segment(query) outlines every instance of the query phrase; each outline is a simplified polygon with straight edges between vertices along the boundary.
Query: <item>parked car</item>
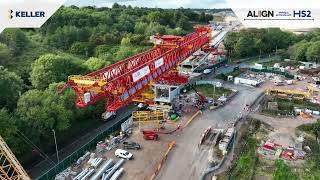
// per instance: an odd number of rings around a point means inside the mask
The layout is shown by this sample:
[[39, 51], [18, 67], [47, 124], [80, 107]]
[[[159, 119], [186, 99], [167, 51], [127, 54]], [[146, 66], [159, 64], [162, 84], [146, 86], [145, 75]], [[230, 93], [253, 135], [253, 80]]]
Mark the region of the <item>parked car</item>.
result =
[[126, 141], [121, 144], [123, 144], [123, 148], [126, 149], [133, 149], [138, 150], [142, 147], [138, 144], [139, 143]]
[[204, 72], [202, 73], [207, 75], [211, 73], [212, 71], [212, 69], [206, 69], [203, 71]]
[[128, 151], [123, 150], [121, 149], [117, 149], [115, 152], [115, 156], [121, 158], [129, 160], [133, 159], [133, 154], [128, 152]]

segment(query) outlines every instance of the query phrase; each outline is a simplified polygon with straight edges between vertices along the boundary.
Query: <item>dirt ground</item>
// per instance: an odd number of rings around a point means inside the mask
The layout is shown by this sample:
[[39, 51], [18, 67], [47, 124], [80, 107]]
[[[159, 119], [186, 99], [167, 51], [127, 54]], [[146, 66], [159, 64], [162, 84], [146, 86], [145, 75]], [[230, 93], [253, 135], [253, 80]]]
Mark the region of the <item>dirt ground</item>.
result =
[[307, 80], [298, 81], [294, 81], [294, 83], [290, 85], [285, 84], [282, 86], [275, 86], [274, 81], [275, 80], [269, 80], [264, 83], [261, 88], [265, 89], [269, 89], [273, 88], [278, 89], [287, 89], [294, 90], [303, 91], [307, 92], [308, 82], [310, 78], [305, 79]]
[[[144, 139], [141, 131], [144, 129], [149, 129], [153, 130], [160, 127], [158, 123], [134, 123], [132, 134], [130, 136], [126, 141], [132, 141], [140, 144], [141, 148], [140, 150], [126, 150], [133, 154], [134, 158], [131, 160], [127, 160], [122, 167], [124, 168], [124, 172], [121, 177], [121, 179], [126, 180], [138, 180], [149, 179], [155, 171], [162, 159], [168, 149], [170, 143], [180, 136], [183, 130], [182, 128], [174, 133], [172, 134], [160, 134], [158, 141], [146, 140]], [[184, 113], [182, 117], [175, 121], [168, 120], [164, 125], [164, 131], [171, 131], [176, 129], [179, 125], [183, 126], [190, 118], [196, 111], [196, 109], [194, 109], [188, 113]], [[105, 161], [109, 159], [113, 159], [114, 164], [121, 159], [115, 157], [114, 153], [116, 149], [123, 149], [122, 145], [118, 145], [120, 146], [102, 154], [96, 153], [97, 157], [102, 157]], [[87, 160], [88, 162], [88, 157], [81, 165], [77, 167], [73, 166], [72, 170], [78, 174], [85, 168], [88, 167]], [[66, 179], [72, 179], [71, 177]]]
[[[163, 157], [169, 146], [170, 142], [174, 141], [175, 138], [181, 134], [181, 129], [172, 134], [163, 134], [159, 135], [159, 141], [145, 140], [141, 132], [144, 129], [154, 129], [158, 126], [155, 124], [150, 124], [136, 123], [134, 127], [133, 133], [127, 141], [132, 141], [136, 142], [143, 147], [139, 150], [127, 150], [134, 154], [134, 159], [126, 162], [123, 167], [125, 170], [123, 175], [121, 179], [126, 180], [138, 180], [149, 179], [155, 171]], [[186, 115], [175, 123], [167, 123], [165, 126], [165, 131], [170, 131], [175, 129], [180, 123], [184, 123], [191, 116]], [[111, 157], [115, 159], [119, 159], [114, 156], [114, 149], [105, 154], [105, 156]]]
[[306, 124], [316, 122], [315, 118], [306, 119], [299, 116], [298, 117], [282, 118], [276, 118], [258, 114], [253, 114], [252, 117], [272, 126], [274, 128], [273, 130], [269, 135], [269, 139], [274, 139], [276, 143], [278, 143], [286, 147], [294, 145], [295, 139], [297, 138], [295, 132], [295, 128], [303, 124]]

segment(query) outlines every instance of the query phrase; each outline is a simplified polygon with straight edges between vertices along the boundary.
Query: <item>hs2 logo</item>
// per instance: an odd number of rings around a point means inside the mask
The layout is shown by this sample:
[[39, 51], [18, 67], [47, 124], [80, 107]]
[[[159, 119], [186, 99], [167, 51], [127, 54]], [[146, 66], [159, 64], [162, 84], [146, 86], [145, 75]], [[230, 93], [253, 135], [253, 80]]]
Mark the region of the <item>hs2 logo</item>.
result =
[[297, 11], [293, 11], [293, 17], [311, 17], [311, 11], [309, 10], [301, 10]]

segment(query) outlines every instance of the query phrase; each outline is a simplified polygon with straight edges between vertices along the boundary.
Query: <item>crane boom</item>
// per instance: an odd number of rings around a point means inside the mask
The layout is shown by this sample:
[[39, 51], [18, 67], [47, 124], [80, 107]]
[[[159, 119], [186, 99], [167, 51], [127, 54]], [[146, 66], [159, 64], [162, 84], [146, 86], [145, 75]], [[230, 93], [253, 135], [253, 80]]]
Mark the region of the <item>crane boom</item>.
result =
[[211, 35], [211, 29], [207, 26], [199, 26], [195, 28], [195, 32], [192, 33], [183, 37], [179, 36], [175, 37], [171, 36], [163, 36], [163, 40], [160, 36], [155, 36], [155, 47], [145, 52], [138, 54], [99, 70], [88, 74], [84, 76], [72, 76], [67, 83], [67, 86], [71, 87], [77, 94], [76, 101], [76, 105], [81, 108], [99, 101], [101, 98], [105, 98], [106, 102], [105, 109], [110, 112], [114, 112], [132, 101], [136, 96], [140, 94], [148, 87], [148, 83], [158, 78], [175, 68], [179, 63], [183, 61], [209, 42]]
[[9, 148], [1, 136], [0, 137], [0, 176], [1, 180], [30, 180], [30, 178], [14, 155]]

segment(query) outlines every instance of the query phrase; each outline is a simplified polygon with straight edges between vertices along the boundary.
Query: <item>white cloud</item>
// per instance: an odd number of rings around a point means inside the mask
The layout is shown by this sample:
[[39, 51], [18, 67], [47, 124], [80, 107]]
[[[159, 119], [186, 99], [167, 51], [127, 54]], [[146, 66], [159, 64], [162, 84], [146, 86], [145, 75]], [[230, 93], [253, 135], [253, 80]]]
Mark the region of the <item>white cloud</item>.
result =
[[225, 0], [67, 0], [66, 5], [88, 6], [90, 5], [92, 6], [94, 5], [98, 7], [104, 7], [102, 6], [110, 7], [116, 2], [122, 5], [128, 5], [142, 7], [148, 7], [155, 8], [153, 7], [166, 8], [178, 8], [182, 7], [187, 8], [222, 8], [227, 7], [225, 3]]

